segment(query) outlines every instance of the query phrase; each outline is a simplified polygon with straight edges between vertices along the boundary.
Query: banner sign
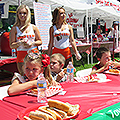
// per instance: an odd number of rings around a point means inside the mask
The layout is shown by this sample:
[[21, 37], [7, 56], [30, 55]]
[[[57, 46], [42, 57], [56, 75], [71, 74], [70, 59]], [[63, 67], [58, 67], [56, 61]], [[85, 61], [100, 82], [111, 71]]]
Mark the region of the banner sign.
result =
[[73, 28], [82, 27], [83, 27], [83, 19], [84, 15], [80, 17], [81, 16], [78, 17], [76, 16], [72, 13], [68, 13], [66, 17], [66, 22], [72, 26]]
[[96, 4], [100, 4], [104, 6], [111, 6], [118, 12], [120, 12], [120, 5], [116, 3], [111, 2], [108, 0], [95, 0]]
[[37, 26], [40, 32], [41, 37], [42, 41], [42, 49], [48, 49], [49, 37], [49, 29], [52, 24], [51, 22], [52, 18], [50, 5], [44, 4], [33, 2], [34, 9], [35, 19], [36, 26]]
[[103, 109], [99, 111], [92, 114], [93, 115], [83, 120], [95, 120], [93, 119], [98, 120], [120, 120], [120, 102], [118, 103]]

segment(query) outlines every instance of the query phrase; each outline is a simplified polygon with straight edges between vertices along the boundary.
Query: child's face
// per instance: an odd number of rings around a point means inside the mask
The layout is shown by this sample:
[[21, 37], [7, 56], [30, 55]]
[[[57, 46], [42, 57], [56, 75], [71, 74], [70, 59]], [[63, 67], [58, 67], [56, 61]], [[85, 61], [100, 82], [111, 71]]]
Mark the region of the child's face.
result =
[[57, 73], [59, 73], [61, 71], [62, 67], [62, 66], [58, 61], [56, 58], [51, 58], [50, 67], [51, 71]]
[[96, 33], [97, 35], [101, 34], [101, 31], [99, 30], [98, 29]]
[[30, 80], [36, 80], [36, 79], [41, 72], [41, 68], [40, 64], [27, 61], [25, 64], [24, 68], [25, 74], [28, 78]]
[[111, 53], [109, 52], [105, 52], [104, 54], [103, 52], [101, 59], [99, 60], [102, 66], [103, 64], [103, 66], [107, 63], [105, 62], [111, 61]]

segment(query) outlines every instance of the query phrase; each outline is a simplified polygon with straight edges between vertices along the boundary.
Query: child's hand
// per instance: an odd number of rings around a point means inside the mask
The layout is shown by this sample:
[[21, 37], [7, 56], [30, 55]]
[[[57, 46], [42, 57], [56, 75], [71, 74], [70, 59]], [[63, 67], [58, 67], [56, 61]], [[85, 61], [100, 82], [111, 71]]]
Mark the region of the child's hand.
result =
[[115, 68], [120, 67], [120, 63], [118, 62], [113, 62], [112, 61], [111, 66], [113, 66], [113, 68]]
[[79, 52], [76, 54], [76, 60], [79, 61], [82, 57]]
[[58, 74], [56, 81], [58, 82], [63, 78], [65, 73], [62, 71]]
[[59, 83], [54, 80], [52, 80], [51, 85], [54, 86], [60, 85], [60, 83]]
[[104, 69], [104, 70], [108, 70], [109, 69], [109, 65], [110, 67], [112, 62], [110, 61], [109, 61], [105, 64]]

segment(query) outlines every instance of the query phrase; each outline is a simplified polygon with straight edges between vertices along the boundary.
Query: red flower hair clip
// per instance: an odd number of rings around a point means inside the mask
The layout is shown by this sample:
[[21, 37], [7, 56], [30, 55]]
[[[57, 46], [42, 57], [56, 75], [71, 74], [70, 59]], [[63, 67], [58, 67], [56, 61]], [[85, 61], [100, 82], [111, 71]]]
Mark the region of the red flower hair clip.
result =
[[42, 63], [43, 67], [47, 67], [50, 63], [50, 57], [46, 54], [41, 54], [42, 58], [43, 56]]
[[41, 61], [42, 59], [42, 63], [43, 67], [47, 67], [50, 63], [50, 57], [46, 54], [41, 54], [37, 48], [36, 47], [34, 48], [34, 47], [28, 50], [28, 54], [29, 58], [34, 59], [42, 58]]

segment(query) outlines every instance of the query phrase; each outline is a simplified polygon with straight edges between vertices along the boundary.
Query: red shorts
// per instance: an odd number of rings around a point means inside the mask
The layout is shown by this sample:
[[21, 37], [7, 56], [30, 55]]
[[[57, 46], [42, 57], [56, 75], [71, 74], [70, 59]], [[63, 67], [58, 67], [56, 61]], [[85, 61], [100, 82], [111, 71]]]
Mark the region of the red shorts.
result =
[[57, 53], [58, 53], [62, 54], [65, 58], [66, 59], [70, 58], [71, 56], [72, 58], [72, 55], [69, 47], [65, 48], [66, 49], [61, 49], [54, 47], [53, 52], [52, 50], [52, 54]]
[[17, 51], [17, 63], [19, 63], [24, 62], [24, 58], [27, 54], [27, 51]]
[[[24, 59], [27, 54], [28, 54], [27, 51], [17, 51], [17, 63], [25, 62], [24, 61]], [[29, 52], [37, 53], [40, 51], [36, 48], [38, 47], [34, 47], [29, 49], [31, 51]]]

